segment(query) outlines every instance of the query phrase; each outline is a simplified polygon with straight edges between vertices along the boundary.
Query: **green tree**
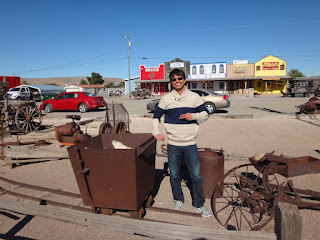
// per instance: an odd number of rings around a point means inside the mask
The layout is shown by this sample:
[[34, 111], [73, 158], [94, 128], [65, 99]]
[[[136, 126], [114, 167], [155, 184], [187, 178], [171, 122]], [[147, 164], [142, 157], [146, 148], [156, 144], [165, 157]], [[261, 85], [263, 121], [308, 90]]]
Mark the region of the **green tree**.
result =
[[88, 83], [85, 79], [81, 79], [80, 82], [81, 85], [88, 85]]
[[87, 77], [88, 82], [93, 85], [97, 85], [95, 84], [102, 85], [104, 82], [104, 80], [103, 80], [101, 75], [98, 73], [92, 72], [91, 77]]
[[295, 79], [297, 77], [305, 77], [305, 75], [297, 69], [291, 69], [288, 73], [288, 75], [292, 77], [292, 79]]

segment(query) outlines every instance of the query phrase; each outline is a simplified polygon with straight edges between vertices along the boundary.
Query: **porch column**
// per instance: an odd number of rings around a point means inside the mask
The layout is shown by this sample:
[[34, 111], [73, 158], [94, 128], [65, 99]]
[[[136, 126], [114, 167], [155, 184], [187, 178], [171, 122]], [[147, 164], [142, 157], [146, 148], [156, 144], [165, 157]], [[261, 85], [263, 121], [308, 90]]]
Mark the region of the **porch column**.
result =
[[267, 81], [265, 81], [265, 90], [267, 94], [268, 92]]
[[245, 94], [248, 94], [247, 89], [247, 80], [245, 80]]
[[227, 93], [227, 81], [224, 81], [225, 85], [224, 83], [224, 92]]

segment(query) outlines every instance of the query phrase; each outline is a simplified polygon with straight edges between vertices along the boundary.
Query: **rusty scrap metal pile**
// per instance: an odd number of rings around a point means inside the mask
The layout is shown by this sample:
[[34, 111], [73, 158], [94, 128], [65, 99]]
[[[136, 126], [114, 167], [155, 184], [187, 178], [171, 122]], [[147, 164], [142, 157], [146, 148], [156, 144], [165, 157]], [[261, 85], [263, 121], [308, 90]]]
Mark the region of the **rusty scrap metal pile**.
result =
[[300, 109], [300, 113], [311, 114], [320, 114], [320, 102], [319, 98], [315, 97], [313, 97], [309, 99], [308, 102], [307, 102], [296, 107]]

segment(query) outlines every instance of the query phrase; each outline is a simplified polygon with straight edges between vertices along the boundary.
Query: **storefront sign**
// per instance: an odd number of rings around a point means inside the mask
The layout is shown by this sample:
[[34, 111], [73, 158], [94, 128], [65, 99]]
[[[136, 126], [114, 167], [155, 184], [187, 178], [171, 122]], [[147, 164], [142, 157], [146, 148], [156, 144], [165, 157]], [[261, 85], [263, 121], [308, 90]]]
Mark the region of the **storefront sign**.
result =
[[160, 64], [159, 67], [148, 67], [148, 68], [144, 66], [145, 65], [140, 66], [140, 79], [142, 80], [159, 79], [164, 79], [164, 64]]
[[179, 68], [184, 67], [184, 62], [173, 62], [171, 63], [170, 64], [170, 68], [178, 68], [181, 67]]
[[279, 62], [263, 62], [262, 65], [262, 70], [279, 70]]

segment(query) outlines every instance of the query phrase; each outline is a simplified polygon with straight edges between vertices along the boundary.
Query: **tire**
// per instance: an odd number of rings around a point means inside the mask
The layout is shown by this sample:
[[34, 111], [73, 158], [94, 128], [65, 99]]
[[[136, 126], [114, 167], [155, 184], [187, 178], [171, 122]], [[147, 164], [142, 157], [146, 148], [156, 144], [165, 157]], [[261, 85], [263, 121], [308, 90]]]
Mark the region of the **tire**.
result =
[[53, 111], [53, 108], [51, 104], [47, 104], [44, 106], [44, 110], [49, 113]]
[[82, 113], [87, 112], [88, 111], [88, 107], [86, 103], [80, 103], [78, 107], [78, 110]]
[[22, 101], [22, 98], [21, 97], [17, 97], [17, 101]]
[[213, 114], [215, 112], [216, 108], [216, 107], [213, 103], [207, 102], [205, 104], [207, 109], [209, 112], [209, 114]]

